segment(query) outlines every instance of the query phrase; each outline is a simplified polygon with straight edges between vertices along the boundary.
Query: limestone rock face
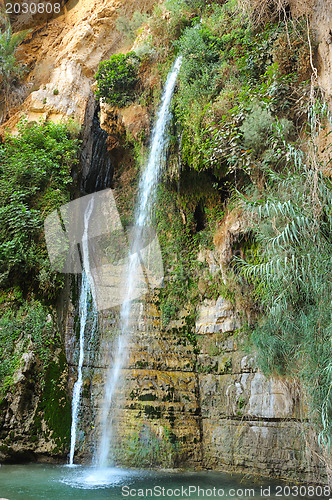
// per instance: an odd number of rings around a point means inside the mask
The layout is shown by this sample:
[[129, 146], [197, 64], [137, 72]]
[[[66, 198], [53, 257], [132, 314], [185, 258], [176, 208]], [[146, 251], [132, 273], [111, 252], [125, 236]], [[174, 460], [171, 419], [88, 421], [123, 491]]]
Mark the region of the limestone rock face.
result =
[[323, 90], [331, 108], [332, 102], [332, 82], [331, 78], [332, 66], [332, 36], [331, 32], [332, 18], [332, 3], [328, 0], [290, 0], [291, 11], [295, 18], [301, 15], [308, 16], [311, 28], [316, 36], [316, 40], [318, 44], [318, 60], [312, 60], [312, 65], [317, 71], [316, 76], [319, 84]]
[[[310, 448], [303, 435], [311, 430], [301, 419], [305, 413], [300, 390], [296, 385], [283, 378], [267, 378], [258, 371], [254, 355], [245, 352], [246, 337], [240, 330], [239, 318], [227, 301], [220, 296], [217, 300], [205, 300], [200, 307], [196, 327], [197, 345], [193, 346], [180, 332], [180, 324], [175, 324], [167, 331], [162, 330], [158, 308], [153, 304], [137, 304], [136, 314], [139, 319], [129, 344], [129, 353], [123, 365], [110, 414], [109, 427], [113, 436], [111, 450], [118, 464], [128, 466], [153, 466], [208, 468], [258, 474], [279, 478], [292, 478], [298, 481], [323, 481], [325, 476], [324, 468], [313, 451], [314, 440], [310, 440]], [[114, 360], [116, 336], [119, 328], [117, 311], [105, 311], [102, 317], [100, 347], [92, 363], [92, 371], [85, 368], [86, 389], [83, 402], [85, 409], [80, 425], [77, 460], [88, 461], [101, 435], [101, 417], [104, 399], [104, 383]], [[90, 413], [91, 401], [95, 414]], [[91, 430], [91, 418], [95, 423]]]
[[106, 103], [100, 102], [100, 125], [108, 134], [108, 147], [109, 151], [118, 148], [125, 137], [129, 135], [131, 138], [136, 140], [141, 138], [143, 133], [145, 137], [149, 135], [150, 129], [150, 116], [146, 108], [137, 104], [133, 104], [120, 109], [116, 107], [111, 106]]
[[[138, 307], [139, 324], [130, 341], [129, 354], [123, 365], [111, 410], [112, 430], [112, 444], [111, 451], [120, 465], [137, 466], [161, 465], [165, 467], [188, 466], [198, 468], [202, 466], [200, 416], [198, 380], [195, 371], [195, 356], [192, 345], [181, 339], [173, 332], [165, 332], [161, 330], [159, 313], [156, 307], [151, 304], [146, 308], [141, 303]], [[116, 312], [111, 322], [109, 314], [104, 313], [101, 327], [103, 332], [100, 341], [100, 349], [94, 362], [93, 375], [91, 382], [90, 395], [95, 411], [95, 429], [92, 433], [87, 426], [88, 422], [83, 422], [80, 447], [80, 458], [84, 460], [89, 458], [92, 449], [99, 440], [101, 433], [101, 417], [104, 400], [104, 384], [108, 370], [112, 366], [116, 344], [115, 334], [118, 330], [118, 316]], [[88, 397], [85, 402], [87, 406], [91, 403]]]
[[64, 459], [68, 442], [65, 437], [67, 429], [63, 429], [61, 425], [67, 426], [70, 422], [70, 405], [67, 393], [67, 371], [64, 361], [64, 356], [61, 350], [57, 348], [49, 365], [53, 375], [57, 373], [59, 377], [51, 382], [46, 373], [42, 371], [40, 360], [34, 353], [30, 343], [21, 359], [21, 363], [13, 378], [13, 385], [0, 405], [0, 461], [23, 461], [39, 459], [44, 461]]
[[246, 354], [244, 347], [246, 341], [244, 333], [238, 333], [239, 319], [228, 302], [220, 297], [217, 301], [206, 301], [201, 305], [196, 327], [197, 340], [200, 350], [197, 359], [199, 398], [202, 426], [202, 450], [204, 467], [239, 470], [278, 477], [291, 477], [298, 480], [316, 480], [325, 475], [319, 461], [308, 447], [303, 435], [305, 425], [299, 422], [305, 411], [300, 402], [299, 388], [285, 379], [267, 378], [257, 370], [255, 356]]
[[317, 63], [318, 77], [319, 84], [323, 89], [329, 101], [331, 108], [332, 102], [332, 80], [331, 76], [332, 72], [332, 33], [331, 29], [332, 23], [332, 6], [330, 0], [316, 0], [313, 7], [312, 14], [312, 26], [317, 35], [319, 59]]
[[122, 37], [115, 27], [116, 20], [120, 12], [125, 12], [129, 15], [136, 10], [146, 11], [154, 5], [154, 0], [135, 0], [131, 2], [124, 0], [69, 0], [61, 9], [61, 14], [45, 21], [40, 17], [36, 27], [36, 20], [25, 16], [17, 21], [16, 29], [31, 28], [31, 32], [21, 47], [18, 56], [22, 58], [26, 66], [31, 69], [28, 76], [28, 81], [33, 90], [23, 104], [19, 112], [14, 115], [6, 125], [12, 129], [23, 114], [30, 120], [48, 119], [56, 122], [64, 119], [73, 118], [80, 124], [90, 126], [92, 118], [94, 98], [94, 94], [91, 89], [99, 62], [106, 59], [112, 54], [118, 51], [127, 49], [123, 42]]

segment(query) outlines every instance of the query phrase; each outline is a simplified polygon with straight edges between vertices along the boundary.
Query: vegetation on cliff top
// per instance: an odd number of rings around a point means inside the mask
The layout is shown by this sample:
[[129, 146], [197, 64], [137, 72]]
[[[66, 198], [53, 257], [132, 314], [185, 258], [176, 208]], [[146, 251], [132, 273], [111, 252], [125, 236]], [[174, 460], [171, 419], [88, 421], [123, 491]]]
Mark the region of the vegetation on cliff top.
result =
[[139, 58], [134, 51], [127, 54], [116, 54], [111, 56], [110, 60], [106, 61], [100, 63], [98, 71], [96, 74], [96, 79], [98, 86], [96, 93], [96, 96], [106, 101], [107, 103], [122, 107], [124, 106], [133, 100], [135, 96], [135, 87], [138, 81], [138, 72]]

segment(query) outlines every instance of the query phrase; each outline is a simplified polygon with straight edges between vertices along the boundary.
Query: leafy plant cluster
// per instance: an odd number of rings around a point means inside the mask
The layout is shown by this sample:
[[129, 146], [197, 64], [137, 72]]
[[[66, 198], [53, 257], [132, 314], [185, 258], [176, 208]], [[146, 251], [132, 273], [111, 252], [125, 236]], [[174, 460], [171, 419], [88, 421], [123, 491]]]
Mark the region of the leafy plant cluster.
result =
[[196, 256], [195, 246], [192, 238], [190, 224], [184, 224], [179, 209], [176, 198], [170, 190], [160, 187], [158, 195], [158, 203], [155, 214], [159, 241], [160, 243], [166, 275], [164, 285], [160, 292], [160, 302], [163, 326], [167, 326], [170, 321], [178, 318], [180, 312], [187, 303], [190, 295], [196, 287], [197, 279], [196, 269], [198, 264]]
[[0, 402], [13, 383], [13, 376], [18, 369], [23, 367], [24, 361], [22, 358], [23, 353], [29, 351], [37, 355], [40, 361], [42, 369], [46, 370], [53, 354], [55, 346], [59, 344], [60, 339], [54, 335], [54, 326], [52, 318], [49, 314], [48, 308], [44, 306], [39, 301], [33, 300], [24, 302], [16, 311], [15, 307], [5, 309], [1, 311], [0, 322]]
[[15, 54], [17, 48], [25, 38], [28, 32], [27, 30], [12, 34], [12, 31], [10, 21], [4, 13], [0, 12], [0, 24], [2, 27], [0, 30], [0, 107], [1, 115], [0, 122], [3, 120], [13, 99], [14, 89], [13, 89], [24, 73], [24, 66], [17, 61]]
[[[209, 30], [211, 35], [219, 40], [219, 57], [216, 61], [212, 73], [210, 64], [206, 61], [200, 61], [201, 72], [207, 71], [207, 78], [211, 87], [203, 86], [210, 91], [204, 96], [194, 88], [200, 82], [186, 77], [186, 65], [180, 77], [180, 91], [178, 95], [177, 118], [183, 128], [182, 141], [183, 156], [191, 167], [200, 170], [209, 169], [218, 167], [220, 173], [224, 178], [237, 169], [241, 170], [260, 160], [265, 151], [270, 149], [269, 140], [273, 134], [273, 125], [280, 121], [291, 138], [293, 131], [303, 123], [307, 111], [301, 107], [306, 91], [304, 76], [308, 77], [310, 68], [303, 66], [302, 53], [308, 54], [309, 41], [302, 38], [306, 35], [305, 25], [300, 22], [294, 27], [285, 22], [267, 26], [263, 33], [256, 34], [250, 27], [247, 20], [235, 10], [226, 4], [221, 10], [220, 19], [229, 19], [230, 32], [226, 28], [222, 35], [215, 35], [219, 31], [216, 23], [213, 29], [210, 21], [199, 28], [203, 40], [204, 31]], [[284, 41], [286, 29], [291, 43], [289, 51], [277, 49], [279, 41]], [[185, 35], [179, 39], [179, 46], [185, 50]], [[297, 51], [292, 49], [300, 43], [297, 38], [300, 34], [301, 46]], [[288, 53], [288, 66], [284, 60]], [[190, 106], [186, 106], [186, 100], [190, 101]], [[188, 95], [192, 96], [188, 99], [183, 98]], [[193, 32], [193, 27], [187, 30]]]
[[75, 134], [70, 131], [74, 127], [49, 122], [37, 124], [23, 121], [18, 126], [18, 134], [14, 136], [7, 136], [0, 148], [0, 276], [1, 296], [0, 319], [0, 373], [1, 399], [14, 383], [13, 376], [25, 363], [23, 354], [28, 353], [34, 357], [33, 363], [37, 374], [45, 375], [54, 354], [55, 349], [61, 345], [50, 311], [63, 285], [63, 278], [51, 269], [43, 233], [43, 221], [48, 214], [70, 200], [70, 193], [72, 186], [72, 169], [78, 165], [79, 142]]
[[110, 60], [101, 62], [95, 77], [97, 82], [98, 88], [95, 95], [110, 104], [122, 107], [131, 102], [135, 96], [135, 88], [138, 81], [138, 68], [140, 59], [135, 52], [130, 52], [127, 54], [115, 54], [111, 56]]
[[0, 284], [3, 289], [11, 289], [14, 285], [23, 290], [25, 296], [32, 292], [47, 302], [53, 302], [61, 286], [61, 278], [50, 269], [43, 233], [43, 221], [50, 212], [69, 201], [70, 189], [72, 182], [71, 171], [78, 163], [78, 155], [79, 141], [73, 137], [66, 126], [48, 122], [44, 124], [27, 123], [23, 121], [18, 126], [18, 136], [8, 136], [0, 148], [0, 191], [1, 195], [0, 206]]

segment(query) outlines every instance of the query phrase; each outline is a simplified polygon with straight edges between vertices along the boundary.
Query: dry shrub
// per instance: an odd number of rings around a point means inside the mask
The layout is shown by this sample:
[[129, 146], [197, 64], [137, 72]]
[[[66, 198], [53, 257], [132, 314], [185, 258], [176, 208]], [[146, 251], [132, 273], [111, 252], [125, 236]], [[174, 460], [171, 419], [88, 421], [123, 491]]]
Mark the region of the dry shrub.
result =
[[310, 34], [310, 43], [309, 42], [306, 28], [302, 22], [292, 22], [287, 31], [280, 34], [274, 45], [273, 54], [274, 61], [278, 64], [279, 71], [283, 76], [291, 73], [295, 73], [298, 80], [303, 81], [309, 80], [312, 72], [310, 61], [310, 45], [315, 53], [316, 47], [312, 34]]
[[234, 244], [240, 240], [247, 231], [247, 225], [241, 208], [235, 208], [226, 214], [221, 224], [215, 233], [213, 241], [217, 251], [221, 257], [222, 266], [225, 273], [228, 268], [234, 255]]
[[310, 16], [312, 12], [314, 5], [314, 0], [290, 0], [290, 5], [291, 9], [292, 17], [296, 18], [301, 16], [306, 15]]
[[284, 19], [288, 17], [288, 13], [290, 8], [289, 0], [239, 0], [239, 3], [242, 9], [248, 14], [252, 21], [255, 26], [259, 26], [264, 25], [268, 22], [273, 22], [279, 19]]

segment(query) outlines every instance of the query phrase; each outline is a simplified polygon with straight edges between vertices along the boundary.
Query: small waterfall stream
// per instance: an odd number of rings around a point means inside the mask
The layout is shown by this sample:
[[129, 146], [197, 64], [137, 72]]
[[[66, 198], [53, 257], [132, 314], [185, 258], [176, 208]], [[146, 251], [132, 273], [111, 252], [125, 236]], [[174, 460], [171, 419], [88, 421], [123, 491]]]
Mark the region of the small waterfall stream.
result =
[[92, 330], [90, 333], [90, 339], [93, 335], [93, 331], [96, 327], [97, 317], [94, 285], [90, 270], [88, 237], [89, 221], [93, 211], [94, 203], [94, 198], [91, 198], [86, 208], [84, 215], [84, 228], [81, 246], [83, 266], [81, 289], [79, 303], [80, 332], [79, 339], [79, 349], [78, 376], [73, 388], [72, 405], [71, 441], [70, 449], [69, 464], [73, 465], [76, 441], [78, 418], [83, 381], [83, 377], [82, 370], [85, 357], [85, 332], [87, 323], [89, 308], [91, 307], [94, 316]]
[[126, 272], [124, 278], [126, 299], [122, 305], [120, 313], [120, 331], [117, 341], [117, 345], [113, 363], [108, 372], [105, 386], [104, 403], [101, 420], [101, 434], [98, 452], [97, 462], [100, 467], [106, 466], [108, 462], [112, 439], [112, 421], [109, 421], [111, 404], [119, 384], [121, 369], [127, 354], [127, 348], [130, 337], [130, 325], [132, 313], [132, 299], [138, 285], [137, 281], [139, 262], [139, 251], [143, 227], [150, 223], [150, 216], [159, 178], [165, 161], [168, 141], [167, 129], [171, 116], [170, 105], [176, 81], [181, 65], [182, 59], [180, 55], [174, 63], [169, 73], [166, 83], [156, 121], [152, 134], [151, 144], [147, 164], [142, 174], [139, 184], [139, 191], [135, 214], [135, 226], [138, 230], [134, 231], [134, 236], [131, 246]]

